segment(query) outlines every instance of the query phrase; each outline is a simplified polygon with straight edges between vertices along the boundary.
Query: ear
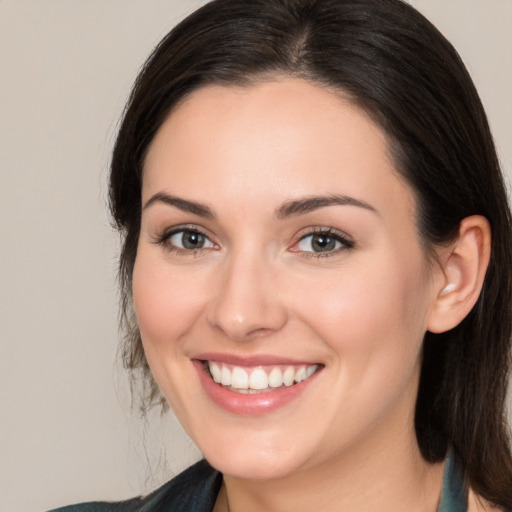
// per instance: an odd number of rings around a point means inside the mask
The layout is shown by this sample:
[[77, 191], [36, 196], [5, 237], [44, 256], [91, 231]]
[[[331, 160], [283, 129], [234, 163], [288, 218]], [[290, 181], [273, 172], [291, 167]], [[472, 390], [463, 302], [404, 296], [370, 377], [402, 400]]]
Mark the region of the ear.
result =
[[491, 247], [491, 231], [489, 223], [485, 217], [476, 215], [465, 218], [460, 222], [458, 237], [449, 247], [440, 251], [440, 257], [441, 271], [435, 280], [434, 299], [427, 321], [427, 328], [430, 332], [439, 333], [447, 331], [458, 325], [472, 309], [480, 294], [489, 262]]

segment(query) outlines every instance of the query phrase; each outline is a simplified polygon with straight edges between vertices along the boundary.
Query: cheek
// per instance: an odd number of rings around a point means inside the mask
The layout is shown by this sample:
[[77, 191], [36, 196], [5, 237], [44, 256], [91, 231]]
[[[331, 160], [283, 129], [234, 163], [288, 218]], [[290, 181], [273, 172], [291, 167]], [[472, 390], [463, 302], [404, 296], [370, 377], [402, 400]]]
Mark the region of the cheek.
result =
[[137, 256], [133, 274], [133, 301], [145, 354], [155, 379], [174, 412], [187, 424], [190, 403], [195, 403], [194, 389], [183, 384], [191, 381], [191, 373], [194, 369], [187, 362], [183, 352], [184, 340], [197, 321], [203, 309], [204, 298], [200, 291], [202, 286], [199, 279], [192, 279], [183, 272], [172, 271], [172, 267], [142, 250]]
[[138, 255], [135, 264], [133, 276], [133, 297], [135, 310], [143, 342], [146, 350], [155, 344], [167, 349], [175, 347], [177, 343], [196, 321], [203, 307], [204, 294], [199, 293], [202, 287], [200, 274], [192, 278], [185, 272], [172, 272], [172, 267], [143, 254]]
[[422, 258], [404, 258], [394, 252], [385, 257], [365, 261], [333, 272], [315, 286], [301, 286], [310, 293], [299, 295], [296, 305], [302, 312], [303, 317], [339, 357], [340, 364], [353, 363], [345, 370], [362, 373], [378, 365], [379, 370], [392, 372], [406, 361], [412, 364], [418, 356], [426, 327], [428, 280], [424, 278]]

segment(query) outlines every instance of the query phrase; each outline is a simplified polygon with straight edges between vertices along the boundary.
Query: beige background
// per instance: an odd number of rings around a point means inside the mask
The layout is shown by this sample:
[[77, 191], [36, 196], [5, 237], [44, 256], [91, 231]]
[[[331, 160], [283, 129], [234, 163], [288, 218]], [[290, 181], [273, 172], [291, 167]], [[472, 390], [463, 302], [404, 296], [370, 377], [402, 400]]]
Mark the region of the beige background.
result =
[[[198, 454], [171, 416], [161, 421], [157, 416], [145, 424], [130, 409], [124, 374], [115, 363], [117, 337], [115, 269], [116, 265], [116, 239], [108, 225], [105, 185], [110, 151], [120, 112], [137, 70], [151, 49], [176, 21], [202, 2], [193, 0], [0, 0], [0, 499], [0, 512], [33, 512], [81, 500], [126, 498], [154, 487], [191, 462]], [[470, 68], [486, 106], [505, 169], [512, 176], [512, 0], [412, 0], [453, 42]]]

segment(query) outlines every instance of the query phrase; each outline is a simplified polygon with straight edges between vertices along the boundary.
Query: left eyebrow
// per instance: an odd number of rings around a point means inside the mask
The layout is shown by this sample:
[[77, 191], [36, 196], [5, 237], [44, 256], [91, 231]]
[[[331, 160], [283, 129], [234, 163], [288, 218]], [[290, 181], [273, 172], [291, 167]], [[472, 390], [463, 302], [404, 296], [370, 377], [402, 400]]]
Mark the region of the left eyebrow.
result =
[[288, 217], [306, 214], [321, 208], [335, 205], [359, 207], [370, 211], [379, 214], [378, 210], [369, 204], [361, 200], [349, 196], [341, 195], [331, 195], [329, 196], [314, 196], [286, 202], [279, 207], [275, 212], [277, 219], [284, 219]]
[[215, 218], [214, 212], [207, 206], [203, 204], [167, 194], [162, 192], [158, 192], [151, 197], [143, 206], [143, 211], [156, 203], [162, 203], [176, 208], [185, 212], [192, 213], [192, 214], [207, 218]]

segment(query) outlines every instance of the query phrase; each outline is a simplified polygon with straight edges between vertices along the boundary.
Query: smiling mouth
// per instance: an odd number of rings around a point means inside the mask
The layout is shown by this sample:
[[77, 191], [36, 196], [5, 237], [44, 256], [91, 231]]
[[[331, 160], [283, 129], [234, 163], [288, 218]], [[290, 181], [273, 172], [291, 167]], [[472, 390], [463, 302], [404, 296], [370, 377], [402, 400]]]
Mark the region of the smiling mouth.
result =
[[320, 370], [323, 365], [316, 364], [310, 365], [269, 365], [253, 367], [248, 368], [215, 361], [203, 361], [203, 365], [214, 382], [218, 384], [224, 388], [237, 393], [246, 394], [256, 394], [272, 392], [279, 389], [293, 386], [308, 379], [314, 374]]

